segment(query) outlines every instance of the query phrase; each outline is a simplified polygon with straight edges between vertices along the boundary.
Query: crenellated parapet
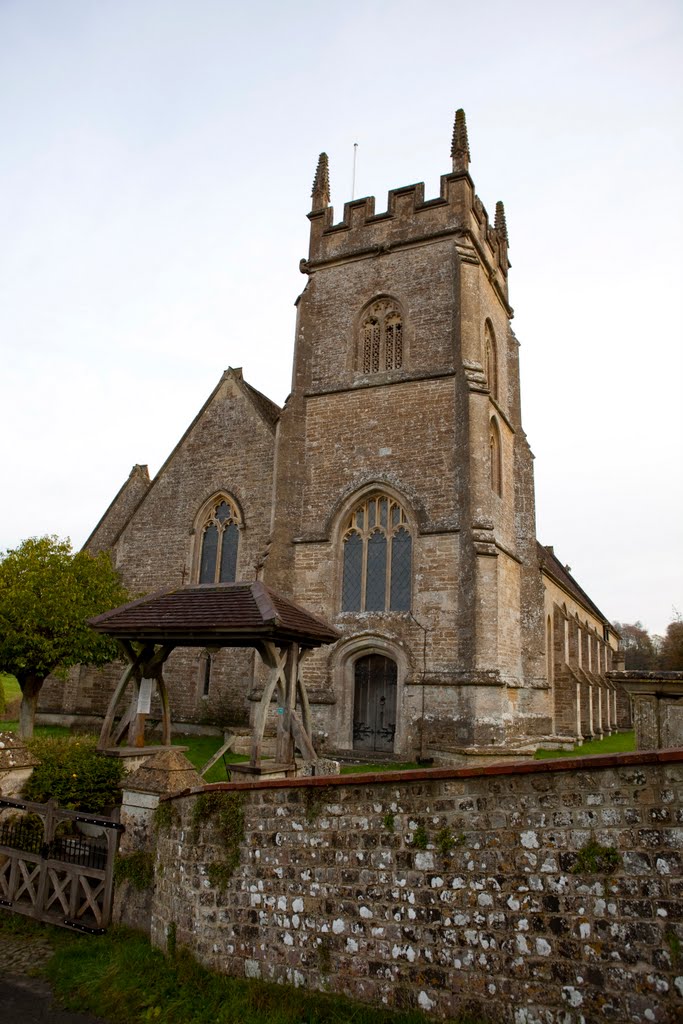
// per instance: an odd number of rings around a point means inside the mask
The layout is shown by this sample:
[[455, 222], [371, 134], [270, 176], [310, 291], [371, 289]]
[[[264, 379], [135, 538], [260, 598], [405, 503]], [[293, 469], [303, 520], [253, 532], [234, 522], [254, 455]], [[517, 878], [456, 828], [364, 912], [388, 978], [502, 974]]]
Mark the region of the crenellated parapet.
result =
[[386, 211], [376, 212], [375, 197], [371, 196], [344, 203], [343, 218], [336, 223], [330, 199], [328, 158], [321, 153], [314, 180], [312, 210], [308, 215], [311, 222], [309, 258], [301, 261], [301, 272], [310, 273], [323, 266], [352, 259], [368, 258], [406, 247], [426, 244], [450, 237], [454, 238], [467, 261], [481, 264], [507, 303], [508, 239], [503, 204], [497, 203], [495, 223], [491, 223], [485, 208], [476, 193], [469, 172], [470, 153], [464, 111], [457, 110], [451, 146], [453, 170], [441, 176], [439, 196], [426, 200], [422, 182], [389, 190]]

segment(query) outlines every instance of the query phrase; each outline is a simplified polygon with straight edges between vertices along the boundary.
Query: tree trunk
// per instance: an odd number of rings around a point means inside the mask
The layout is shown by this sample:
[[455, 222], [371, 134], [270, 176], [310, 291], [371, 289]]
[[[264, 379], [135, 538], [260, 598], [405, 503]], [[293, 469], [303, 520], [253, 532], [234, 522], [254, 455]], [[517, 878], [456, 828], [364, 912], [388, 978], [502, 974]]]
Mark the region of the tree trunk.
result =
[[30, 675], [19, 680], [22, 692], [22, 699], [20, 709], [19, 736], [23, 739], [30, 739], [33, 735], [39, 693], [44, 681], [44, 677]]

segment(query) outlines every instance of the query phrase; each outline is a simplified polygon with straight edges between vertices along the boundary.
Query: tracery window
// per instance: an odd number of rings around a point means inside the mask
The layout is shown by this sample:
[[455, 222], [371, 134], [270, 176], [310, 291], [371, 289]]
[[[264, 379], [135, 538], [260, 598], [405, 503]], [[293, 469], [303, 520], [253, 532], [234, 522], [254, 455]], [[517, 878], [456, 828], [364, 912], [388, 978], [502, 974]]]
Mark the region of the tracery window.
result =
[[401, 368], [403, 364], [404, 348], [404, 338], [403, 319], [398, 304], [390, 298], [382, 298], [372, 303], [365, 311], [361, 318], [360, 331], [360, 355], [359, 364], [365, 374]]
[[201, 527], [201, 549], [199, 565], [199, 583], [235, 582], [236, 574], [240, 518], [234, 503], [225, 495], [219, 495], [212, 505]]
[[498, 401], [498, 383], [497, 360], [496, 339], [490, 321], [487, 320], [485, 326], [484, 353], [485, 373], [491, 396]]
[[490, 458], [490, 478], [492, 490], [498, 495], [502, 496], [502, 464], [500, 434], [496, 420], [493, 417], [490, 422], [489, 440]]
[[412, 539], [411, 530], [402, 506], [392, 498], [381, 494], [366, 499], [355, 507], [345, 522], [343, 534], [343, 566], [342, 611], [409, 611], [411, 606], [411, 577]]

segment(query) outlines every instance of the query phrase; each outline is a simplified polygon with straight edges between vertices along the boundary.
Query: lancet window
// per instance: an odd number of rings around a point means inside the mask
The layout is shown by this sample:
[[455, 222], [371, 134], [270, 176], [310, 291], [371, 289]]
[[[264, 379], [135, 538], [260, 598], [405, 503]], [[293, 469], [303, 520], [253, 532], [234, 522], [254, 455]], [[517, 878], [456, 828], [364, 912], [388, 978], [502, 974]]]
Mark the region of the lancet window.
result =
[[487, 320], [485, 326], [484, 350], [485, 374], [491, 396], [498, 401], [498, 374], [497, 361], [496, 338], [489, 320]]
[[490, 422], [489, 440], [490, 456], [490, 477], [492, 490], [498, 495], [502, 496], [502, 466], [500, 434], [497, 422], [492, 418]]
[[201, 526], [201, 547], [199, 565], [199, 583], [213, 583], [234, 582], [236, 578], [240, 518], [236, 507], [227, 495], [219, 495], [212, 504]]
[[411, 588], [412, 534], [405, 512], [400, 504], [388, 496], [380, 494], [367, 499], [356, 506], [345, 522], [343, 534], [343, 566], [342, 611], [409, 611], [411, 606]]
[[398, 304], [390, 298], [382, 298], [371, 304], [365, 311], [361, 318], [360, 331], [360, 354], [359, 365], [363, 372], [367, 374], [396, 369], [403, 367], [404, 351], [404, 328], [402, 315]]

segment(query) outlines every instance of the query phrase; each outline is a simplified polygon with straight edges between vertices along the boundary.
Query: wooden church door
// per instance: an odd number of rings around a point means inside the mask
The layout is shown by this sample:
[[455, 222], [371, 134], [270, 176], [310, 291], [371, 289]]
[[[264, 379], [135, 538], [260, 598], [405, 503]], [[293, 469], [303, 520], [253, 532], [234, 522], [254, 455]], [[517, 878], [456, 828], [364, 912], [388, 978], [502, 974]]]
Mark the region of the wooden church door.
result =
[[393, 660], [378, 654], [370, 654], [355, 661], [354, 684], [354, 704], [353, 745], [355, 750], [383, 752], [392, 752], [394, 748], [394, 740], [396, 729], [396, 720], [397, 666]]

